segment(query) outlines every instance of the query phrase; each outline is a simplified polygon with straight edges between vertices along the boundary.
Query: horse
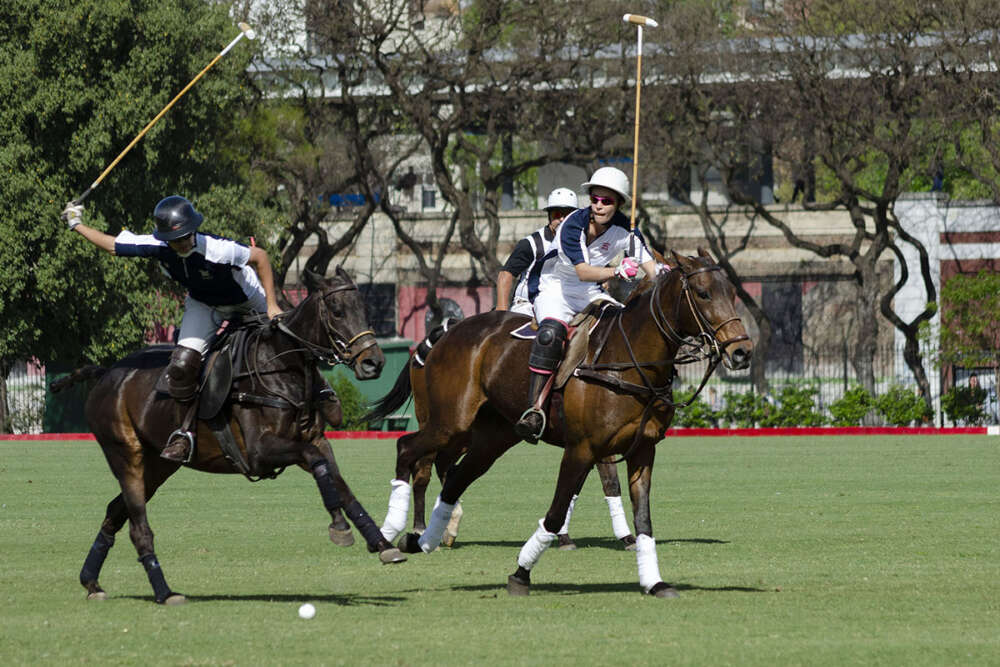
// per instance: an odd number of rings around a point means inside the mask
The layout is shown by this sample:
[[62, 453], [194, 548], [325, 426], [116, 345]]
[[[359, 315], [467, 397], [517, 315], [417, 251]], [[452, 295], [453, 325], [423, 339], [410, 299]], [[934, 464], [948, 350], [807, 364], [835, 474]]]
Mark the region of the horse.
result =
[[[564, 450], [553, 500], [538, 527], [518, 555], [517, 570], [508, 577], [507, 590], [512, 596], [530, 593], [530, 571], [562, 526], [573, 495], [596, 463], [615, 456], [626, 461], [635, 532], [639, 582], [643, 591], [658, 598], [677, 597], [677, 591], [659, 576], [648, 496], [656, 446], [672, 419], [676, 406], [671, 399], [674, 365], [700, 356], [710, 360], [701, 387], [720, 362], [735, 370], [749, 367], [753, 346], [735, 309], [735, 290], [723, 271], [701, 247], [696, 258], [673, 254], [675, 268], [656, 277], [649, 288], [611, 316], [603, 317], [590, 336], [586, 356], [562, 389], [551, 394], [543, 440]], [[426, 530], [420, 535], [408, 532], [398, 544], [407, 554], [436, 550], [456, 503], [468, 487], [520, 440], [512, 427], [524, 409], [529, 383], [528, 357], [531, 342], [512, 337], [511, 332], [524, 325], [524, 318], [497, 310], [468, 318], [450, 327], [430, 351], [419, 371], [411, 359], [388, 394], [374, 404], [372, 416], [389, 415], [412, 396], [419, 429], [398, 438], [396, 467], [387, 519], [405, 520], [409, 502], [409, 479], [422, 458], [442, 453], [457, 459], [449, 468]], [[465, 451], [460, 460], [454, 454]]]
[[[242, 473], [252, 481], [278, 476], [287, 466], [297, 465], [313, 474], [324, 505], [331, 515], [330, 536], [334, 541], [343, 536], [341, 509], [347, 514], [383, 563], [403, 562], [407, 558], [387, 541], [342, 478], [323, 430], [326, 416], [335, 426], [340, 420], [339, 405], [324, 399], [329, 390], [318, 370], [318, 363], [348, 364], [359, 381], [379, 377], [385, 358], [365, 320], [363, 299], [353, 280], [338, 266], [330, 279], [307, 272], [303, 276], [309, 294], [297, 306], [273, 320], [247, 324], [228, 336], [232, 347], [206, 359], [205, 366], [224, 368], [231, 363], [229, 375], [222, 373], [215, 399], [202, 389], [194, 450], [186, 466], [200, 471], [225, 474]], [[156, 387], [169, 358], [172, 345], [156, 345], [129, 355], [108, 369], [91, 365], [53, 383], [53, 392], [84, 380], [98, 378], [88, 395], [84, 414], [122, 491], [109, 503], [98, 534], [86, 558], [79, 579], [91, 600], [107, 598], [97, 578], [118, 531], [129, 521], [129, 533], [159, 604], [173, 605], [185, 602], [185, 597], [169, 588], [154, 550], [153, 533], [147, 520], [146, 505], [160, 486], [183, 465], [158, 456], [171, 432], [192, 408], [184, 407]], [[203, 412], [206, 401], [219, 404], [214, 416]], [[221, 374], [206, 372], [205, 385]]]

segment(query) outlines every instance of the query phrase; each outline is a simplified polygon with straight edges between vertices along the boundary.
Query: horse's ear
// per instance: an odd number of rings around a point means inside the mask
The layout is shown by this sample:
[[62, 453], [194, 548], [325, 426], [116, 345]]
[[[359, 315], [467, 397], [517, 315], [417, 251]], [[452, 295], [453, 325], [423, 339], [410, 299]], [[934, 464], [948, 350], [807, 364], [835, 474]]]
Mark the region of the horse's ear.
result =
[[690, 260], [687, 258], [677, 253], [675, 250], [671, 249], [670, 253], [676, 262], [676, 266], [685, 266], [689, 264]]
[[697, 250], [699, 257], [707, 258], [714, 261], [714, 259], [710, 253], [703, 247], [699, 246]]
[[316, 273], [308, 269], [305, 269], [302, 274], [303, 282], [306, 286], [308, 291], [312, 291], [318, 288], [323, 281], [323, 277]]

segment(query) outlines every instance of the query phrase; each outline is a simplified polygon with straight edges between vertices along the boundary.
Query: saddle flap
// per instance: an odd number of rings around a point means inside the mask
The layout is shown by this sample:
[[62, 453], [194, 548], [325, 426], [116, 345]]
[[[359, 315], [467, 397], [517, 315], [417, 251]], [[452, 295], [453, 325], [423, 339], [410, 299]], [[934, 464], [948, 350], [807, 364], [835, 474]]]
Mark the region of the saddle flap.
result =
[[[587, 354], [590, 335], [592, 328], [600, 318], [588, 313], [588, 316], [579, 321], [576, 327], [572, 331], [563, 360], [558, 368], [552, 389], [556, 390], [561, 389], [572, 375], [577, 366], [584, 360]], [[574, 318], [575, 322], [580, 318]]]
[[200, 419], [206, 420], [215, 417], [224, 405], [230, 393], [233, 376], [233, 365], [230, 346], [228, 344], [211, 354], [206, 364], [200, 398], [198, 415]]

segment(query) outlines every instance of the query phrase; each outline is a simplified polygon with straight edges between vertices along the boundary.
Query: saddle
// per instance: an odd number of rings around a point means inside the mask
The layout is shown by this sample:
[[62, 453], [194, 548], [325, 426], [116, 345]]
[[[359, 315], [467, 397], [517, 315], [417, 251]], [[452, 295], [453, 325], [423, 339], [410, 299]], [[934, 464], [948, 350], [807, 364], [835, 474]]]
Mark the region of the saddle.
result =
[[[602, 299], [591, 303], [582, 311], [576, 314], [569, 322], [567, 350], [557, 370], [552, 389], [557, 390], [563, 388], [573, 373], [586, 357], [591, 335], [605, 315], [611, 311], [615, 311], [621, 308], [620, 304], [610, 300]], [[533, 340], [537, 334], [538, 324], [533, 317], [530, 322], [510, 332], [512, 337], [524, 340]]]
[[[221, 415], [222, 409], [233, 394], [233, 379], [245, 370], [247, 360], [246, 349], [250, 333], [259, 328], [260, 322], [225, 321], [209, 342], [209, 349], [201, 369], [198, 386], [192, 408], [196, 406], [198, 419], [206, 422], [215, 435], [223, 454], [235, 469], [252, 481], [258, 481], [251, 476], [250, 466], [235, 440], [229, 421]], [[142, 357], [147, 357], [151, 368], [157, 359], [164, 367], [156, 382], [155, 390], [158, 395], [169, 397], [166, 375], [166, 367], [173, 345], [156, 345], [142, 352]], [[182, 428], [190, 429], [193, 415], [189, 409]], [[249, 397], [267, 401], [267, 397]]]

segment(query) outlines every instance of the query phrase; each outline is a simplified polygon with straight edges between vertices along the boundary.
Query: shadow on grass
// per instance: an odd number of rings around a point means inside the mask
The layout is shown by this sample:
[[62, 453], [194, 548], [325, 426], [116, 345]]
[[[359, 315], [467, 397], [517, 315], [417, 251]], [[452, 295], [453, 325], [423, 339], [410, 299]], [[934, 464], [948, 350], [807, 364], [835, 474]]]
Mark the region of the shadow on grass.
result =
[[[392, 595], [368, 596], [360, 594], [317, 594], [312, 592], [293, 594], [199, 595], [185, 595], [188, 602], [252, 602], [299, 603], [303, 601], [329, 603], [347, 607], [354, 606], [394, 606], [407, 601], [406, 597]], [[151, 596], [131, 595], [116, 596], [120, 598], [147, 601], [152, 601]]]
[[[578, 548], [599, 548], [620, 551], [625, 549], [620, 540], [606, 537], [596, 538], [582, 538], [572, 537]], [[474, 546], [516, 548], [522, 547], [525, 541], [508, 541], [504, 540], [490, 541], [463, 541], [460, 536], [450, 549], [458, 549], [464, 546]], [[659, 539], [655, 542], [662, 545], [675, 544], [729, 544], [729, 541], [712, 538], [669, 538], [665, 539]], [[552, 549], [556, 548], [554, 543]]]
[[[612, 593], [641, 593], [638, 584], [633, 582], [572, 584], [548, 583], [532, 583], [531, 587], [532, 593], [544, 593], [570, 595], [575, 594]], [[736, 586], [704, 587], [691, 584], [671, 584], [678, 592], [695, 591], [725, 593], [729, 592], [746, 593], [773, 593], [775, 589], [765, 589], [753, 587]], [[506, 595], [505, 587], [492, 584], [479, 584], [477, 585], [457, 585], [449, 588], [455, 591], [480, 592], [494, 591]]]

